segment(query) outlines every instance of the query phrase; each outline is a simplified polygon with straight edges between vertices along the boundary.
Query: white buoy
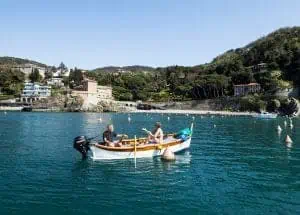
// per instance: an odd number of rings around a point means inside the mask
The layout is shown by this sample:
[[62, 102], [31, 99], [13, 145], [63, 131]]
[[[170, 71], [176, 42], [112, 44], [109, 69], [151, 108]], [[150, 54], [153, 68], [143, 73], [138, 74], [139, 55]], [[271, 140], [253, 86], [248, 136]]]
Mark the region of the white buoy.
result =
[[131, 121], [131, 117], [129, 115], [128, 119], [129, 123]]
[[216, 128], [216, 124], [214, 124], [214, 128]]
[[101, 122], [102, 122], [102, 118], [97, 119]]
[[287, 144], [293, 143], [293, 142], [289, 135], [287, 135], [285, 141]]
[[287, 121], [285, 119], [284, 124], [284, 126], [287, 127]]
[[7, 113], [5, 110], [4, 114], [6, 115]]
[[167, 118], [168, 122], [170, 119], [169, 115]]
[[195, 120], [195, 117], [193, 115], [192, 120]]
[[175, 154], [170, 150], [172, 149], [167, 148], [162, 155], [161, 159], [165, 160], [166, 161], [174, 161], [175, 159]]
[[280, 132], [282, 131], [282, 129], [280, 125], [277, 126], [277, 131]]
[[189, 115], [190, 114], [186, 114], [187, 118]]

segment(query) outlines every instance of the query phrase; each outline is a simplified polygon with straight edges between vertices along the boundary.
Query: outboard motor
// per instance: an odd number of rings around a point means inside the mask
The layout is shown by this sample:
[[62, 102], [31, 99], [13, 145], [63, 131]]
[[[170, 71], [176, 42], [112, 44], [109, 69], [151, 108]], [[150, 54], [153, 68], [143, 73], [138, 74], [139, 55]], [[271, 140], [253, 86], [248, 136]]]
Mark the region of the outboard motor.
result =
[[89, 146], [90, 140], [88, 139], [84, 136], [79, 136], [75, 138], [74, 137], [73, 147], [82, 154], [82, 158], [85, 159], [87, 158], [87, 155], [89, 148], [90, 150]]

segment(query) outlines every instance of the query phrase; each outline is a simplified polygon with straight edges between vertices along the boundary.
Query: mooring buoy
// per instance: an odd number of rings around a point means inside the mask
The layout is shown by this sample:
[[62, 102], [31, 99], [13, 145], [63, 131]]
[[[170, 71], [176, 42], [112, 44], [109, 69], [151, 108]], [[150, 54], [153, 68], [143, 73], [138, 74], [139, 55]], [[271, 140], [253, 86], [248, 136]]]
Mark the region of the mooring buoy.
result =
[[282, 129], [280, 125], [277, 126], [277, 131], [280, 132], [282, 131]]
[[166, 161], [173, 161], [177, 158], [175, 158], [175, 154], [170, 150], [172, 149], [167, 148], [162, 155], [161, 159], [165, 160]]
[[289, 135], [287, 135], [285, 141], [285, 142], [289, 144], [289, 143], [293, 143], [293, 142]]

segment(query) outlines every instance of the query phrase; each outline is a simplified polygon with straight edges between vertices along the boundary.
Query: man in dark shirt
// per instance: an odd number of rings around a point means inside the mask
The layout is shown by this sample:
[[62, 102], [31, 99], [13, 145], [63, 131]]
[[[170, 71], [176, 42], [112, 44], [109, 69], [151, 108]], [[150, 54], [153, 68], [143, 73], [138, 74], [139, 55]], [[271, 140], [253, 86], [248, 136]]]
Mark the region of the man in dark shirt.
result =
[[115, 147], [121, 147], [122, 145], [122, 139], [118, 140], [119, 141], [114, 141], [114, 138], [119, 137], [124, 137], [128, 136], [126, 135], [117, 134], [115, 131], [114, 133], [114, 128], [112, 124], [111, 124], [107, 126], [107, 130], [105, 132], [104, 130], [103, 137], [103, 141], [106, 146]]

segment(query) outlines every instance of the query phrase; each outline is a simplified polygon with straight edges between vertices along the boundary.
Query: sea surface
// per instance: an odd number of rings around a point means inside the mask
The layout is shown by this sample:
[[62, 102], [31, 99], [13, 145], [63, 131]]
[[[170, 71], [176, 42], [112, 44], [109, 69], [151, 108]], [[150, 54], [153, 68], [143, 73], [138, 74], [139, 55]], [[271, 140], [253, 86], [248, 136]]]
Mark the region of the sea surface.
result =
[[[261, 120], [248, 117], [194, 116], [194, 120], [192, 115], [130, 114], [131, 122], [128, 121], [128, 114], [72, 113], [40, 113], [0, 112], [0, 214], [28, 214], [32, 215], [63, 214], [91, 215], [96, 214], [227, 214], [300, 214], [300, 119], [293, 119], [293, 129], [284, 126], [285, 117], [272, 120]], [[172, 133], [189, 126], [194, 121], [194, 132], [190, 149], [177, 155], [175, 162], [162, 162], [159, 158], [137, 159], [136, 169], [133, 160], [94, 161], [90, 159], [82, 161], [80, 154], [72, 148], [73, 137], [80, 135], [95, 136], [104, 132], [106, 124], [112, 122], [119, 133], [142, 136], [144, 127], [150, 129], [156, 121], [162, 122], [164, 133]], [[288, 134], [294, 140], [293, 144], [285, 144], [284, 138]], [[280, 135], [276, 130], [278, 124], [284, 129]]]

